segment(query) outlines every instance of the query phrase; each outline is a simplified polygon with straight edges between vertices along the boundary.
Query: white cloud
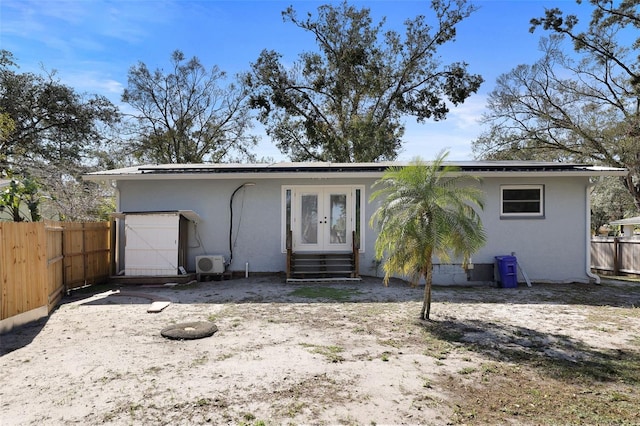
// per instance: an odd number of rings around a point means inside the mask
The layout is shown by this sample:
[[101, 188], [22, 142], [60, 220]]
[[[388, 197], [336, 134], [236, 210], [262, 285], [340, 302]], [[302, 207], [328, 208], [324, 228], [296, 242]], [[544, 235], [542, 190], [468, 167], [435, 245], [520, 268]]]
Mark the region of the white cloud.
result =
[[74, 88], [79, 93], [96, 94], [104, 96], [110, 100], [115, 104], [119, 105], [121, 95], [124, 89], [124, 85], [120, 82], [108, 76], [103, 74], [98, 71], [92, 70], [82, 71], [78, 70], [74, 72], [64, 72], [58, 73], [62, 83]]
[[474, 95], [463, 104], [457, 107], [451, 107], [447, 119], [439, 122], [427, 121], [421, 124], [416, 122], [414, 118], [408, 118], [406, 122], [406, 130], [403, 139], [403, 149], [399, 156], [399, 160], [409, 160], [417, 156], [427, 160], [434, 158], [440, 151], [445, 150], [449, 151], [449, 160], [473, 160], [472, 141], [480, 135], [483, 129], [479, 121], [486, 107], [486, 97], [482, 95]]
[[479, 126], [479, 121], [486, 109], [487, 97], [482, 95], [473, 95], [463, 104], [456, 107], [451, 106], [449, 115], [446, 121], [454, 122], [458, 128], [463, 129], [476, 130]]

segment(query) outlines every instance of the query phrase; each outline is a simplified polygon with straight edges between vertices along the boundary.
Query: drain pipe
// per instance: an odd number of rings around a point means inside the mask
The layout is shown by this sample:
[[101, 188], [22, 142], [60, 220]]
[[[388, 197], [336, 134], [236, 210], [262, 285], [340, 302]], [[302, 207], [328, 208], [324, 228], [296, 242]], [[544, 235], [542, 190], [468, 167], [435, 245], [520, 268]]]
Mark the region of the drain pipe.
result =
[[595, 183], [589, 183], [586, 187], [585, 202], [586, 240], [586, 257], [586, 275], [595, 281], [595, 284], [601, 284], [601, 277], [595, 274], [591, 271], [591, 229], [590, 225], [591, 221], [591, 190]]

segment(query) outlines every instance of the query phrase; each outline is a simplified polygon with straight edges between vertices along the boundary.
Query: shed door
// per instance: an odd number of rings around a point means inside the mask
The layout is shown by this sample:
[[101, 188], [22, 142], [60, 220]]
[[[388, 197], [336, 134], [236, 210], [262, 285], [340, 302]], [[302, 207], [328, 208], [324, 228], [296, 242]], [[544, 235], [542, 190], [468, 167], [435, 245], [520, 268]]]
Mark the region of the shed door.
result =
[[153, 276], [166, 275], [174, 275], [178, 274], [179, 236], [179, 214], [152, 214], [150, 215], [127, 215], [125, 219], [125, 275], [149, 275]]

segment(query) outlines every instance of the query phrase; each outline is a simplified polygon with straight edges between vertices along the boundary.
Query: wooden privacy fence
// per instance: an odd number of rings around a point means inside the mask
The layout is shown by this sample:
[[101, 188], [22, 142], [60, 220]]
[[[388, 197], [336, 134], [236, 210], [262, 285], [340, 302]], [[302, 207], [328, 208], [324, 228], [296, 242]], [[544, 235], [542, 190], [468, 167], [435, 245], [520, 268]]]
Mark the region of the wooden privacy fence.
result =
[[623, 238], [615, 237], [598, 237], [591, 240], [591, 268], [595, 271], [612, 273], [613, 275], [626, 274], [640, 275], [640, 239]]
[[107, 281], [111, 273], [112, 246], [111, 241], [111, 224], [106, 222], [86, 223], [77, 223], [45, 221], [47, 222], [27, 223], [0, 222], [0, 321], [38, 309], [50, 313], [60, 300], [66, 290]]

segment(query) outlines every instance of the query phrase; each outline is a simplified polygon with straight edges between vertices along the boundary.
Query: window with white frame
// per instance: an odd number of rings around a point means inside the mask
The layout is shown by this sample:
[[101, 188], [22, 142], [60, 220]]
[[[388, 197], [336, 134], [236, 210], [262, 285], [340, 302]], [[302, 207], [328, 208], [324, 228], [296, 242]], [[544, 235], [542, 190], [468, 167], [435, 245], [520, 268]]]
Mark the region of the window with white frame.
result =
[[544, 218], [544, 185], [503, 185], [501, 188], [501, 217], [506, 218]]

